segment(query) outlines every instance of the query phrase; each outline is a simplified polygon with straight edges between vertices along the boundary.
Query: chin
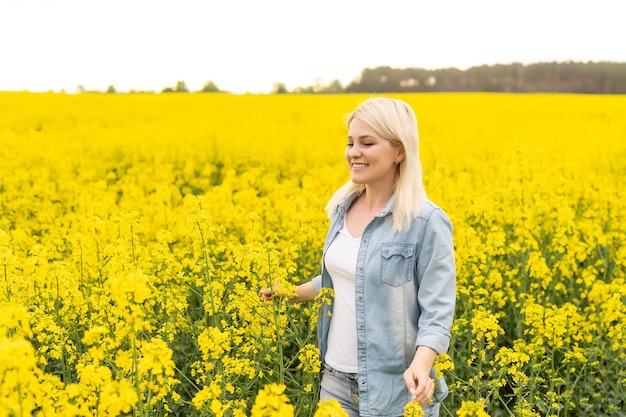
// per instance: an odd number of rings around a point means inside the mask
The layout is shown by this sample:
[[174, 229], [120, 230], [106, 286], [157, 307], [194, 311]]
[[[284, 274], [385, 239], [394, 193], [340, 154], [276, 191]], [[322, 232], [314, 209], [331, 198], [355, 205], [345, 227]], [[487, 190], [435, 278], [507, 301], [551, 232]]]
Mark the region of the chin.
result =
[[366, 184], [366, 181], [363, 180], [358, 178], [351, 177], [351, 181], [356, 184]]

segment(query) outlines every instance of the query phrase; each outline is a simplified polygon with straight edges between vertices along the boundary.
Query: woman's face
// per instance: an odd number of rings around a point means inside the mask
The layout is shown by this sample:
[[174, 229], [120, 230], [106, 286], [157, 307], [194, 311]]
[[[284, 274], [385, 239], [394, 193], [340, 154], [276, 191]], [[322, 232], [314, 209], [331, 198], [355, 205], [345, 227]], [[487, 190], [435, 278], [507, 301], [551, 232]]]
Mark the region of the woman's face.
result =
[[370, 125], [355, 117], [349, 125], [348, 142], [345, 153], [346, 160], [348, 164], [352, 182], [359, 184], [363, 184], [373, 186], [383, 186], [391, 188], [395, 180], [397, 170], [396, 163], [401, 161], [404, 157], [404, 153], [401, 152], [402, 147], [393, 146], [388, 140], [381, 137], [376, 134]]

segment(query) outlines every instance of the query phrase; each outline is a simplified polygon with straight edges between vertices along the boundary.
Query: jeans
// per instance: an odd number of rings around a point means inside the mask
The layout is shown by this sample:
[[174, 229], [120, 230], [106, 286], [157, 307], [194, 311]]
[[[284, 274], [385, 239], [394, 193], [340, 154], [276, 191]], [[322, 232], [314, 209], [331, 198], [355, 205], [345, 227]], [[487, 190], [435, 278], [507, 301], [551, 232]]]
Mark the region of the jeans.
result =
[[[349, 417], [360, 417], [359, 410], [359, 395], [357, 379], [357, 374], [353, 373], [347, 373], [336, 370], [325, 364], [321, 380], [320, 395], [320, 400], [324, 400], [333, 399], [337, 400]], [[424, 411], [424, 417], [439, 417], [440, 402], [434, 402], [423, 407]], [[397, 416], [402, 417], [402, 413]]]

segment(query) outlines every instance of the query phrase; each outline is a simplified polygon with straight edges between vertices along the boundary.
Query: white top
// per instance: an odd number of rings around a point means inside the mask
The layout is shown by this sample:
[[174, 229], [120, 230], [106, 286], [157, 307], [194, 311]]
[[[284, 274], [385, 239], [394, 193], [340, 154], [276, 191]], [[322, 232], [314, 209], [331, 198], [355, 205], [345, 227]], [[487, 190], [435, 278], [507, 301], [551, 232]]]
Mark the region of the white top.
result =
[[357, 358], [357, 342], [355, 304], [355, 275], [358, 253], [361, 239], [353, 237], [347, 229], [345, 220], [344, 225], [329, 246], [325, 256], [325, 264], [333, 283], [334, 295], [333, 313], [331, 318], [328, 339], [328, 347], [325, 357], [325, 362], [334, 369], [348, 373], [357, 373], [358, 369]]

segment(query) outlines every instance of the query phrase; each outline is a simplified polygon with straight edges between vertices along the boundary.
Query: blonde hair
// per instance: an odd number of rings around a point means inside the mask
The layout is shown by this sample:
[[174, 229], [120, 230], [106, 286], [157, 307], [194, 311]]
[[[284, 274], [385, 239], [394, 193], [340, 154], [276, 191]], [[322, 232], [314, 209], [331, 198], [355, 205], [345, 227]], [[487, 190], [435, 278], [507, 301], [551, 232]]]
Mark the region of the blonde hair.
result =
[[[417, 127], [417, 120], [413, 109], [406, 103], [400, 100], [380, 97], [365, 100], [358, 108], [348, 115], [346, 122], [348, 128], [353, 119], [358, 119], [370, 125], [377, 134], [388, 141], [394, 146], [403, 146], [405, 151], [405, 158], [399, 163], [398, 174], [393, 191], [395, 198], [393, 209], [393, 231], [398, 232], [409, 227], [411, 220], [417, 217], [427, 197], [423, 184], [421, 161], [419, 155], [419, 139]], [[333, 215], [341, 201], [354, 193], [362, 193], [365, 188], [365, 184], [356, 184], [350, 180], [337, 190], [326, 205], [326, 211], [329, 217]]]

